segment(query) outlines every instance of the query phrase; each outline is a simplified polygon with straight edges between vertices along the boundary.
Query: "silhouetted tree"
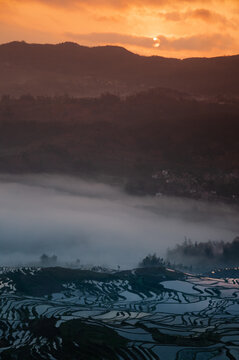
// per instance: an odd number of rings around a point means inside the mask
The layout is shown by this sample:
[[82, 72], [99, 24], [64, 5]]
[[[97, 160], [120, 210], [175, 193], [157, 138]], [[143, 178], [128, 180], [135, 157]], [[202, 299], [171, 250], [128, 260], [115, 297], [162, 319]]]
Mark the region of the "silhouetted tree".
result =
[[139, 264], [140, 267], [152, 267], [165, 266], [165, 262], [164, 262], [163, 258], [157, 257], [158, 256], [154, 253], [155, 254], [150, 254], [145, 257]]
[[55, 255], [51, 256], [51, 257], [46, 254], [42, 254], [40, 258], [40, 262], [42, 266], [56, 266], [57, 262], [57, 256]]

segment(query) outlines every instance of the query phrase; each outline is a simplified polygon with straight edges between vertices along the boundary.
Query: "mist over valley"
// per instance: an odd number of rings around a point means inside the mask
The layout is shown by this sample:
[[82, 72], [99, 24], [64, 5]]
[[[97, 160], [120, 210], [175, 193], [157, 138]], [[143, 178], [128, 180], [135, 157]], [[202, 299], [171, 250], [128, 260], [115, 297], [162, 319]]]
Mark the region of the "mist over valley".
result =
[[115, 268], [119, 265], [123, 268], [136, 267], [139, 261], [149, 253], [156, 252], [159, 256], [166, 257], [167, 249], [183, 242], [186, 237], [198, 242], [205, 242], [209, 240], [217, 240], [231, 241], [239, 234], [238, 213], [238, 207], [164, 196], [159, 198], [150, 196], [130, 196], [121, 188], [91, 181], [85, 181], [76, 177], [45, 175], [0, 175], [0, 195], [1, 199], [0, 220], [0, 235], [1, 263], [5, 265], [12, 265], [38, 263], [41, 254], [57, 255], [60, 264], [72, 263], [79, 258], [82, 264], [105, 265]]

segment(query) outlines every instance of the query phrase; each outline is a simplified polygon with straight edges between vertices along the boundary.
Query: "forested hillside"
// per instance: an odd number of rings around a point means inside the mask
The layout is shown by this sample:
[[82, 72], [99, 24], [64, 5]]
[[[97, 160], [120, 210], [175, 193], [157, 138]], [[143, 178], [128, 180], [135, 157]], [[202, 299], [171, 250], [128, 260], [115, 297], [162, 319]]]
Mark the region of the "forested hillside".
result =
[[[91, 176], [106, 175], [129, 180], [130, 185], [143, 181], [142, 191], [154, 193], [163, 188], [163, 192], [175, 192], [175, 184], [181, 188], [189, 186], [188, 192], [216, 191], [224, 196], [236, 196], [238, 192], [239, 143], [238, 138], [239, 124], [238, 120], [239, 110], [239, 103], [235, 101], [228, 102], [224, 99], [216, 99], [209, 101], [199, 101], [189, 95], [175, 91], [159, 88], [155, 88], [123, 99], [112, 95], [104, 95], [98, 98], [87, 98], [79, 99], [66, 97], [38, 97], [26, 96], [16, 99], [4, 96], [0, 103], [0, 172], [63, 172]], [[161, 176], [159, 171], [169, 170], [168, 175]], [[151, 179], [155, 173], [156, 180]], [[181, 177], [184, 183], [180, 185]]]

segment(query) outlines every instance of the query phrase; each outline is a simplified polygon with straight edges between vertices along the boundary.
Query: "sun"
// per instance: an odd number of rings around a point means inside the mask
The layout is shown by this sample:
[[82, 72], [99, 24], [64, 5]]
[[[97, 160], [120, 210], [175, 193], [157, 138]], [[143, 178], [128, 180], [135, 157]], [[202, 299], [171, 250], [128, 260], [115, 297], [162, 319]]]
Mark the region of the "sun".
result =
[[153, 47], [158, 48], [160, 45], [160, 39], [159, 41], [158, 37], [153, 37], [153, 41], [154, 41]]

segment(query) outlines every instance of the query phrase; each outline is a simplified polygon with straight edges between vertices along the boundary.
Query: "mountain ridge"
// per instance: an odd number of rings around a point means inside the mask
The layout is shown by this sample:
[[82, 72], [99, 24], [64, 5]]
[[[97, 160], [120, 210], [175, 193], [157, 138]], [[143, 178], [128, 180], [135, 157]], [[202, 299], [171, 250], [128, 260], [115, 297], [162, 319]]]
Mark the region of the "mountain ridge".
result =
[[125, 53], [132, 54], [139, 57], [144, 58], [155, 58], [160, 59], [184, 61], [191, 60], [195, 60], [199, 59], [204, 60], [216, 59], [235, 58], [239, 58], [239, 54], [227, 55], [221, 55], [210, 57], [203, 56], [201, 57], [197, 56], [193, 57], [178, 58], [174, 57], [168, 57], [157, 55], [143, 55], [136, 53], [133, 52], [122, 46], [114, 45], [106, 44], [108, 45], [102, 45], [92, 46], [82, 45], [76, 42], [70, 41], [61, 42], [57, 43], [34, 43], [36, 42], [31, 43], [23, 40], [21, 41], [12, 41], [4, 43], [0, 43], [0, 48], [5, 47], [23, 45], [30, 47], [33, 46], [46, 47], [44, 46], [55, 47], [68, 47], [94, 50], [97, 49], [105, 49], [109, 48], [116, 49], [120, 49], [124, 51]]
[[20, 96], [27, 93], [34, 95], [53, 96], [67, 94], [78, 97], [86, 96], [97, 96], [103, 93], [108, 92], [119, 95], [127, 95], [137, 91], [159, 86], [203, 96], [214, 96], [220, 94], [239, 95], [239, 74], [238, 70], [239, 64], [239, 55], [209, 58], [187, 58], [182, 60], [174, 58], [166, 58], [159, 56], [152, 56], [148, 57], [135, 54], [122, 47], [106, 45], [106, 46], [88, 47], [69, 42], [57, 44], [31, 44], [17, 41], [0, 45], [0, 74], [2, 81], [0, 87], [0, 95], [7, 94], [14, 96]]

